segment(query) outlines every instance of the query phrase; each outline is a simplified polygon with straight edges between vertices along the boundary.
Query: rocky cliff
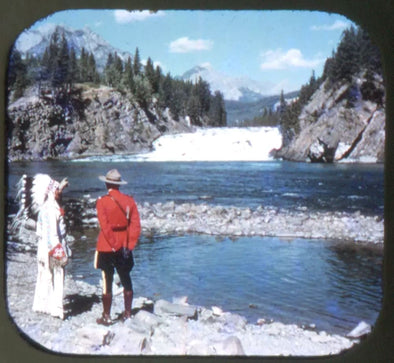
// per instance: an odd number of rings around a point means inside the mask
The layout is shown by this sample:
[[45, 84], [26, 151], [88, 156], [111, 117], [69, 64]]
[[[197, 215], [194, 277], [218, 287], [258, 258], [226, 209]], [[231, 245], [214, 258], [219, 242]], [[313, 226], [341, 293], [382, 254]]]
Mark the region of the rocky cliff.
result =
[[[129, 95], [104, 86], [95, 88], [85, 85], [76, 88], [71, 92], [54, 94], [33, 88], [27, 91], [24, 96], [9, 104], [8, 109], [8, 157], [9, 161], [22, 160], [33, 160], [75, 158], [93, 155], [101, 155], [135, 153], [147, 151], [151, 148], [152, 142], [163, 134], [192, 131], [192, 127], [187, 117], [174, 120], [168, 110], [163, 111], [153, 103], [149, 108], [143, 108]], [[298, 120], [299, 132], [290, 142], [275, 153], [275, 157], [293, 161], [330, 162], [384, 162], [385, 126], [385, 110], [382, 102], [366, 100], [363, 94], [363, 86], [367, 81], [362, 74], [353, 78], [353, 82], [343, 82], [328, 86], [324, 81], [303, 108]], [[384, 94], [383, 79], [375, 75], [373, 88]]]
[[[299, 124], [300, 132], [290, 143], [275, 153], [276, 157], [294, 161], [329, 162], [384, 162], [385, 128], [385, 110], [382, 104], [365, 99], [362, 94], [363, 87], [366, 81], [364, 75], [355, 76], [352, 82], [337, 83], [328, 87], [327, 81], [323, 82], [304, 107], [299, 117]], [[375, 75], [374, 84], [374, 89], [383, 94], [383, 80]]]
[[132, 153], [149, 150], [153, 141], [163, 134], [190, 131], [191, 127], [187, 118], [181, 118], [176, 122], [167, 110], [163, 111], [153, 103], [152, 107], [144, 109], [129, 95], [104, 86], [96, 88], [84, 85], [78, 87], [67, 93], [63, 92], [53, 93], [33, 88], [28, 90], [23, 97], [8, 105], [8, 157], [9, 161], [24, 160], [33, 160], [74, 158], [97, 154]]

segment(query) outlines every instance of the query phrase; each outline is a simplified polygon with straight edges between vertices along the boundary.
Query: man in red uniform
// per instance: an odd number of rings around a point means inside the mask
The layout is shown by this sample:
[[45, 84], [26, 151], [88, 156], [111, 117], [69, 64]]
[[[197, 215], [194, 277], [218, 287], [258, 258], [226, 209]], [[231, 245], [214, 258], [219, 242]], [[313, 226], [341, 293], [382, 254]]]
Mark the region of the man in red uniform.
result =
[[114, 271], [115, 267], [120, 278], [124, 291], [124, 303], [125, 311], [123, 314], [123, 320], [130, 318], [133, 295], [132, 283], [130, 275], [130, 272], [134, 265], [132, 251], [137, 243], [141, 230], [139, 213], [135, 202], [133, 198], [119, 191], [119, 186], [128, 183], [122, 179], [120, 174], [116, 169], [112, 169], [104, 176], [100, 176], [99, 179], [105, 182], [108, 190], [108, 194], [98, 199], [96, 205], [98, 219], [100, 227], [95, 256], [95, 269], [102, 269], [103, 281], [103, 313], [101, 318], [97, 319], [98, 324], [108, 325], [112, 324], [110, 315], [112, 300], [112, 287]]

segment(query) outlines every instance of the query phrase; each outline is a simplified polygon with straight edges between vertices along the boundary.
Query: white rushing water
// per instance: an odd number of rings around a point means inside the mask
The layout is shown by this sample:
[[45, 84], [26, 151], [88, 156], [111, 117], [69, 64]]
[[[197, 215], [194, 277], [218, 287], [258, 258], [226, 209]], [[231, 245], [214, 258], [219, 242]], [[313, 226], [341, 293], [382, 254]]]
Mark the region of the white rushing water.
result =
[[228, 161], [266, 161], [273, 160], [269, 153], [274, 149], [279, 149], [282, 144], [282, 135], [277, 127], [268, 127], [226, 128], [199, 128], [194, 132], [162, 136], [153, 142], [153, 152], [127, 156], [123, 155], [99, 157], [90, 157], [83, 160], [89, 160], [93, 161], [97, 160], [120, 161]]
[[185, 133], [173, 135], [165, 135], [157, 139], [153, 144], [154, 151], [146, 154], [137, 155], [136, 157], [145, 161], [254, 161], [266, 161], [272, 159], [269, 154], [274, 149], [280, 148], [282, 143], [282, 137], [278, 129], [273, 127], [253, 127], [248, 128], [217, 128], [199, 129], [192, 133]]

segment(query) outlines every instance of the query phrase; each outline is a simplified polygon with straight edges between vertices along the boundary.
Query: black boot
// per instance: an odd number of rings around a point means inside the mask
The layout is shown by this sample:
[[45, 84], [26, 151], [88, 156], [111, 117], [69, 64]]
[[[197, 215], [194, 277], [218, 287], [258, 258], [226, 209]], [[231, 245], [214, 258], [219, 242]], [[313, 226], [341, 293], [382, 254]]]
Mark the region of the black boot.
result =
[[112, 302], [112, 293], [102, 294], [103, 308], [103, 312], [102, 317], [97, 319], [96, 322], [99, 324], [103, 325], [108, 326], [112, 324], [112, 321], [110, 315], [111, 308]]
[[133, 295], [133, 291], [128, 291], [124, 290], [124, 304], [125, 310], [122, 317], [123, 321], [124, 321], [130, 318], [131, 316], [131, 310]]

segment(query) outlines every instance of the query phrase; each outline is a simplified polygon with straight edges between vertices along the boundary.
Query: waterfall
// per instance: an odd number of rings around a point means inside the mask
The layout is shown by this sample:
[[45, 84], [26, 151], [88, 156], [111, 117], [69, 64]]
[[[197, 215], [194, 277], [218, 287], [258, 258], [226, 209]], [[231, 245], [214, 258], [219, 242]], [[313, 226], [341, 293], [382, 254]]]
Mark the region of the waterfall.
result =
[[157, 139], [153, 144], [153, 151], [149, 153], [141, 154], [134, 156], [133, 159], [144, 161], [266, 161], [271, 160], [270, 153], [273, 149], [277, 149], [281, 147], [282, 143], [282, 135], [277, 127], [254, 127], [242, 128], [232, 127], [230, 128], [203, 128], [191, 133], [183, 133], [172, 135], [164, 135]]

